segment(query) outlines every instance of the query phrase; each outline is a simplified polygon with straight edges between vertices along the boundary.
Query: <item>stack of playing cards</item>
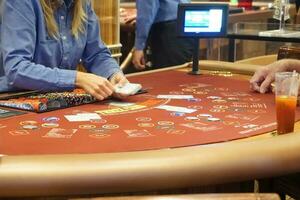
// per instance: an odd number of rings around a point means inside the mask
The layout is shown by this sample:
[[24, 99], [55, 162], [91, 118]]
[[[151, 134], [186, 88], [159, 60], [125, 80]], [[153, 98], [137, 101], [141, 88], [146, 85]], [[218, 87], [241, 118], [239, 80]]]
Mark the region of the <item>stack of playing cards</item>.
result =
[[115, 85], [115, 92], [120, 94], [127, 95], [133, 95], [137, 93], [142, 87], [141, 84], [131, 83], [126, 83], [126, 84], [122, 86], [119, 85]]

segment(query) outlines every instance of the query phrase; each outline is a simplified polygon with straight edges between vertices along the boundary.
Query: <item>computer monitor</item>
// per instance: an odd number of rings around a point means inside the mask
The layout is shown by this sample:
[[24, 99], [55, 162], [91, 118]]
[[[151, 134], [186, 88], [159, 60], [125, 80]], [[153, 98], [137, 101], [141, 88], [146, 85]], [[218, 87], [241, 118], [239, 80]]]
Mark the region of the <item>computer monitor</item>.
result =
[[201, 38], [218, 37], [222, 37], [226, 36], [227, 32], [227, 27], [228, 11], [229, 9], [228, 4], [212, 3], [209, 4], [205, 3], [191, 3], [187, 4], [179, 4], [178, 9], [178, 17], [177, 24], [179, 36], [188, 37], [197, 37]]

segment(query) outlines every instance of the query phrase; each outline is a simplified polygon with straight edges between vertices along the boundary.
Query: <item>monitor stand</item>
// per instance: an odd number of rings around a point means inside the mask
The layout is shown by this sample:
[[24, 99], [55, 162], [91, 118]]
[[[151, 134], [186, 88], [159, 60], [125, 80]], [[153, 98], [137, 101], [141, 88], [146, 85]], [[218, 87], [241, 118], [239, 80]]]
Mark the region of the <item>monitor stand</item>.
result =
[[197, 36], [197, 38], [194, 38], [193, 56], [192, 71], [189, 72], [189, 74], [194, 75], [200, 75], [199, 62], [199, 44], [200, 40]]

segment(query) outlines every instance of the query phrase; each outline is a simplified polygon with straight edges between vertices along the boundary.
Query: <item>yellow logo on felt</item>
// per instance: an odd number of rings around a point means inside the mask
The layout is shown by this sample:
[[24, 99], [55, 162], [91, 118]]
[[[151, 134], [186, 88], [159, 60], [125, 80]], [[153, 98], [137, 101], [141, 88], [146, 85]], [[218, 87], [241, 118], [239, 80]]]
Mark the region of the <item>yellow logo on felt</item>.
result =
[[129, 111], [141, 109], [147, 107], [144, 105], [131, 105], [133, 106], [129, 106], [116, 108], [106, 110], [94, 111], [97, 113], [103, 115], [109, 115], [119, 113], [123, 113]]

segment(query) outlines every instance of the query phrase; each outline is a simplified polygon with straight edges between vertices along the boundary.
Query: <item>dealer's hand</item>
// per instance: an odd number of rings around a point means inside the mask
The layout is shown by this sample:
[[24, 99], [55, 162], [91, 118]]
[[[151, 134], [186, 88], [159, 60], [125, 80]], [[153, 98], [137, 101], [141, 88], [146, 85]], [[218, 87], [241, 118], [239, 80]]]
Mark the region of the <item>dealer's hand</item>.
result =
[[145, 69], [145, 59], [143, 50], [134, 50], [133, 55], [133, 59], [132, 61], [134, 65], [137, 70], [141, 70]]
[[278, 61], [261, 68], [257, 70], [253, 76], [250, 81], [250, 88], [255, 91], [262, 93], [267, 93], [265, 92], [271, 91], [271, 83], [274, 82], [275, 78], [275, 73], [277, 72], [288, 71], [288, 67], [285, 61], [284, 60], [280, 60]]
[[[128, 82], [129, 82], [122, 72], [119, 72], [117, 73], [111, 76], [113, 77], [110, 78], [110, 82], [113, 86], [118, 85], [122, 86], [126, 84]], [[124, 95], [114, 92], [113, 95], [114, 97], [119, 98], [124, 98], [128, 95]]]
[[107, 79], [100, 76], [98, 76], [94, 74], [81, 72], [77, 72], [75, 83], [76, 86], [83, 89], [94, 97], [99, 100], [103, 100], [108, 97], [112, 95], [114, 90], [113, 84], [107, 80]]

